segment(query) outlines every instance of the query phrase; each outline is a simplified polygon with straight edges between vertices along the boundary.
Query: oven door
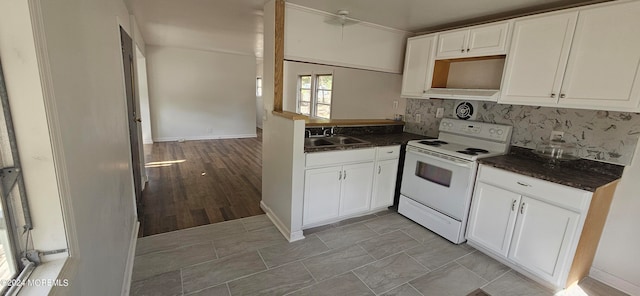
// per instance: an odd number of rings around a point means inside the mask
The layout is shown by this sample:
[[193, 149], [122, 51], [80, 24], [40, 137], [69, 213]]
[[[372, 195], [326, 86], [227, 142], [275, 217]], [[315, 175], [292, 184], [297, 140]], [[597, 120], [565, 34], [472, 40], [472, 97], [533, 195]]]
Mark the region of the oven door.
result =
[[437, 156], [437, 153], [415, 148], [408, 147], [406, 155], [402, 179], [401, 190], [402, 194], [416, 201], [457, 220], [461, 221], [466, 214], [475, 175], [476, 165], [475, 161], [464, 160], [446, 156]]

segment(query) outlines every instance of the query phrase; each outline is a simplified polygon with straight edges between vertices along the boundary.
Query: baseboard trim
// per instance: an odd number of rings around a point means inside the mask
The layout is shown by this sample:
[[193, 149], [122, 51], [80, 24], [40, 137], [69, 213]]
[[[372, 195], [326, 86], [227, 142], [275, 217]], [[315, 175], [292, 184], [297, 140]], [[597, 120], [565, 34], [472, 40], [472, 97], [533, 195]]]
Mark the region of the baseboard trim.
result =
[[288, 227], [274, 214], [270, 207], [268, 207], [261, 199], [260, 205], [261, 209], [265, 212], [267, 216], [276, 227], [286, 239], [290, 242], [301, 240], [305, 238], [303, 235], [303, 231], [297, 231], [292, 233]]
[[136, 221], [133, 226], [131, 238], [129, 246], [127, 262], [122, 289], [122, 295], [129, 295], [130, 291], [132, 276], [132, 272], [134, 264], [138, 233], [139, 232], [140, 222]]
[[257, 137], [257, 133], [251, 134], [246, 134], [224, 135], [214, 135], [198, 136], [176, 137], [168, 137], [154, 138], [152, 142], [159, 142], [182, 141], [205, 140], [227, 139], [246, 138], [253, 138]]
[[640, 295], [640, 286], [635, 285], [627, 281], [609, 273], [595, 267], [591, 267], [589, 276], [594, 279], [604, 283], [610, 286], [628, 294], [633, 295]]

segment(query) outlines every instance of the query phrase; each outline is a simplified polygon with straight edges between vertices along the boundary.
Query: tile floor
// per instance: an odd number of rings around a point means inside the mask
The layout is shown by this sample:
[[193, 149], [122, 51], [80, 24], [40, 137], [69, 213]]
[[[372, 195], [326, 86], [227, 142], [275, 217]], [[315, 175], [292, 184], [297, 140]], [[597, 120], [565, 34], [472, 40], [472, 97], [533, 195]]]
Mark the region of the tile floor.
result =
[[[156, 235], [138, 239], [131, 289], [131, 295], [367, 295], [479, 295], [483, 291], [491, 295], [553, 295], [550, 291], [465, 244], [454, 245], [394, 212], [387, 211], [305, 231], [306, 240], [290, 243], [286, 241], [265, 215], [251, 217]], [[571, 291], [570, 296], [626, 295], [588, 277], [581, 285], [583, 291]]]

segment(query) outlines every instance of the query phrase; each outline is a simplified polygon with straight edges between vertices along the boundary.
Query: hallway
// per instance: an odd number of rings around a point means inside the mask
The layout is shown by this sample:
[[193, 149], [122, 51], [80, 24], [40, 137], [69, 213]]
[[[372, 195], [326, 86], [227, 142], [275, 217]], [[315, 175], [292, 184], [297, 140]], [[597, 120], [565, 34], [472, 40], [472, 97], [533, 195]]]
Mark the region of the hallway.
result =
[[259, 206], [261, 198], [262, 152], [262, 131], [258, 130], [258, 138], [229, 139], [175, 142], [162, 142], [145, 145], [145, 167], [149, 179], [142, 197], [143, 205], [139, 237], [146, 236], [219, 222], [263, 214]]

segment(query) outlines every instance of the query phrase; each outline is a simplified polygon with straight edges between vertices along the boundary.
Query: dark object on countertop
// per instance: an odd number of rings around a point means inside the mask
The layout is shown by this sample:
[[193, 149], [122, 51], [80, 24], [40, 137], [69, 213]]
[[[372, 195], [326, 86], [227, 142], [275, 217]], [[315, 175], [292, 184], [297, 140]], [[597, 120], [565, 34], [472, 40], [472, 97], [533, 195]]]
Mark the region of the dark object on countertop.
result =
[[584, 190], [594, 192], [597, 188], [619, 179], [622, 175], [624, 166], [583, 159], [558, 163], [550, 166], [548, 158], [536, 155], [531, 149], [513, 146], [512, 145], [510, 154], [500, 156], [478, 159], [479, 163], [536, 178]]

